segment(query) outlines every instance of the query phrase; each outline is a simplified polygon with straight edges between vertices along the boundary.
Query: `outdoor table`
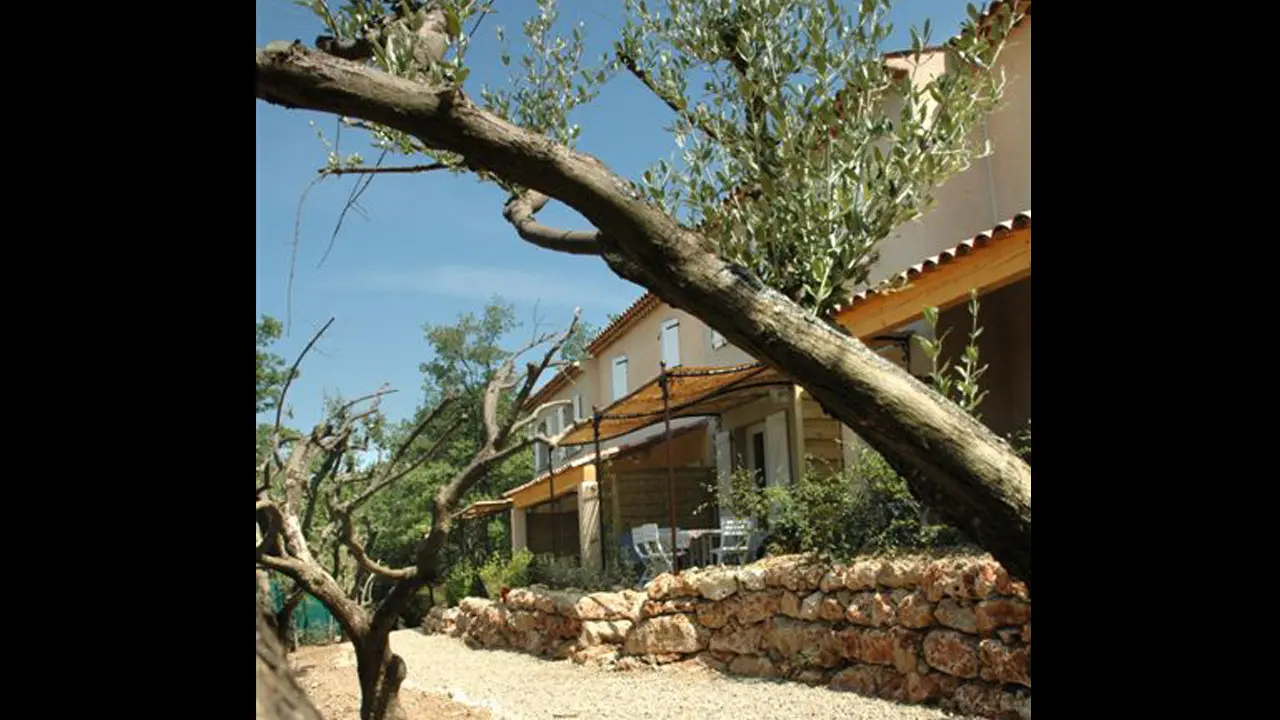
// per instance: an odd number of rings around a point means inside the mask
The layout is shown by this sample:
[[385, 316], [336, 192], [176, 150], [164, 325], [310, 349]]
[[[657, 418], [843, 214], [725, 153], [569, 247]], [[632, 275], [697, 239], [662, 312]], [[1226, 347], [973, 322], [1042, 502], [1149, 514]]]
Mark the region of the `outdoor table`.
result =
[[[688, 556], [691, 561], [691, 566], [704, 566], [710, 564], [712, 540], [720, 535], [722, 531], [717, 528], [693, 529], [677, 529], [675, 554], [683, 556]], [[665, 544], [670, 542], [670, 528], [659, 528], [659, 537]]]

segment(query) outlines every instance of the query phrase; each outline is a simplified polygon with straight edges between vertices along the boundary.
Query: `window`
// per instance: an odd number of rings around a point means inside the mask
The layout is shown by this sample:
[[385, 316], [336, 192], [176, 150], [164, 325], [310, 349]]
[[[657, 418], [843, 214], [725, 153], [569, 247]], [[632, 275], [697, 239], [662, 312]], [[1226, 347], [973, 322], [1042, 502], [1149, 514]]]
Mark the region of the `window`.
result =
[[581, 393], [576, 393], [573, 398], [573, 405], [575, 422], [578, 422], [584, 419], [583, 401]]
[[756, 478], [757, 485], [762, 488], [764, 487], [767, 473], [765, 459], [766, 452], [765, 437], [765, 431], [762, 429], [750, 434], [751, 460], [749, 466]]
[[[563, 432], [571, 427], [572, 423], [570, 416], [570, 407], [562, 405], [557, 408], [557, 412], [559, 420], [557, 433]], [[556, 448], [555, 455], [555, 459], [557, 463], [562, 463], [571, 455], [571, 448]]]
[[660, 336], [662, 360], [668, 368], [680, 366], [679, 339], [679, 319], [672, 318], [663, 322]]
[[627, 358], [625, 355], [613, 358], [612, 377], [612, 382], [613, 400], [617, 400], [623, 397], [627, 391]]
[[717, 331], [711, 328], [710, 333], [710, 343], [713, 350], [723, 347], [727, 344], [727, 340]]
[[[556, 407], [546, 421], [547, 429], [546, 435], [548, 438], [553, 437], [562, 430], [560, 423], [562, 417], [559, 411], [563, 408]], [[557, 449], [550, 452], [550, 458], [552, 463], [559, 463], [561, 453]]]
[[[534, 451], [534, 468], [535, 472], [539, 472], [546, 468], [548, 464], [547, 446], [543, 442], [536, 441], [533, 443]], [[546, 435], [547, 427], [546, 421], [537, 425], [536, 434]]]

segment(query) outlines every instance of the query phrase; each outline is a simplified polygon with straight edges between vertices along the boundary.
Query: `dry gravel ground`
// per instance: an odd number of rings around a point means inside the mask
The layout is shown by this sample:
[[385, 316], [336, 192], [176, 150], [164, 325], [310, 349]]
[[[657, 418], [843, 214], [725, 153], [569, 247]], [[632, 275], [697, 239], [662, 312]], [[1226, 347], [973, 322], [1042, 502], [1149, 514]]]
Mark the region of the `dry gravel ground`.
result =
[[[405, 659], [409, 672], [402, 697], [411, 718], [493, 718], [497, 720], [557, 720], [578, 719], [625, 720], [711, 717], [790, 720], [798, 718], [856, 720], [932, 720], [960, 718], [937, 709], [903, 705], [796, 683], [731, 677], [711, 671], [676, 668], [622, 672], [604, 671], [563, 661], [554, 662], [510, 651], [470, 649], [457, 639], [441, 635], [427, 636], [416, 630], [400, 630], [391, 635], [392, 648]], [[300, 670], [300, 682], [329, 720], [348, 720], [357, 717], [358, 698], [353, 656], [349, 645], [303, 648], [290, 657]]]

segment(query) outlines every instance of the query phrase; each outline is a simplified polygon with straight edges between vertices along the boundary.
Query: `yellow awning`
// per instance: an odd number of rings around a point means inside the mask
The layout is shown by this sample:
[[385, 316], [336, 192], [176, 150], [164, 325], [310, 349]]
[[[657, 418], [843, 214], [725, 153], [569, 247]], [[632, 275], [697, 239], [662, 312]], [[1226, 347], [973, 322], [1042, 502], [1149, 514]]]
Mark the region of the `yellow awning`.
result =
[[453, 518], [460, 519], [475, 519], [499, 513], [510, 508], [513, 504], [511, 500], [504, 498], [505, 499], [477, 501], [455, 514]]
[[[668, 401], [671, 418], [717, 415], [742, 403], [767, 394], [769, 387], [791, 385], [790, 381], [778, 371], [759, 363], [745, 365], [713, 367], [679, 367], [667, 372], [670, 395]], [[664, 415], [663, 393], [659, 376], [601, 411], [599, 437], [601, 441], [610, 440], [663, 421]], [[560, 442], [561, 446], [587, 445], [595, 440], [591, 418], [577, 424]]]

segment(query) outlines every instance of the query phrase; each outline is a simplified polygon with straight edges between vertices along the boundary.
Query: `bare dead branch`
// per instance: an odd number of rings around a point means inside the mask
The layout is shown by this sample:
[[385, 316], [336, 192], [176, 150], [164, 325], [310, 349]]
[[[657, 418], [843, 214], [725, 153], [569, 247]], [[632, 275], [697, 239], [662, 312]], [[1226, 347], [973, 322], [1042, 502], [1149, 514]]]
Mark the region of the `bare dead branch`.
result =
[[413, 463], [401, 471], [384, 479], [378, 483], [370, 487], [346, 505], [346, 511], [353, 511], [376, 494], [393, 484], [436, 456], [439, 451], [456, 430], [464, 424], [466, 416], [459, 418], [448, 428], [441, 435], [423, 455]]
[[512, 425], [511, 432], [516, 433], [536, 420], [541, 413], [554, 407], [573, 405], [571, 400], [557, 400], [546, 402], [539, 406], [523, 418]]
[[497, 440], [502, 433], [498, 418], [498, 411], [505, 386], [510, 383], [513, 373], [511, 360], [509, 358], [500, 368], [486, 388], [484, 392], [482, 403], [482, 421], [485, 428], [488, 447], [493, 447], [497, 445]]
[[412, 444], [430, 424], [446, 410], [456, 399], [456, 395], [449, 393], [427, 415], [414, 429], [393, 455], [388, 465], [388, 471], [394, 468]]
[[500, 462], [530, 447], [536, 442], [542, 442], [550, 445], [551, 439], [543, 435], [535, 435], [520, 440], [511, 444], [496, 452], [493, 458], [494, 463]]
[[567, 328], [551, 345], [537, 364], [531, 363], [526, 374], [523, 382], [513, 401], [513, 415], [508, 420], [506, 430], [495, 445], [497, 447], [503, 446], [511, 431], [511, 427], [514, 423], [519, 409], [524, 407], [538, 379], [554, 359], [555, 356], [573, 334], [579, 324], [581, 313], [581, 309], [577, 307], [572, 320]]
[[468, 39], [473, 38], [480, 25], [487, 16], [492, 13], [492, 3], [489, 3], [481, 10], [479, 15], [468, 34]]
[[295, 274], [297, 254], [301, 241], [301, 228], [304, 205], [311, 190], [325, 178], [317, 175], [307, 186], [301, 194], [296, 208], [294, 230], [291, 246], [291, 252], [289, 270], [286, 286], [286, 317], [285, 322], [286, 332], [290, 332], [292, 316], [292, 291]]
[[[303, 349], [290, 368], [287, 374], [278, 399], [269, 455], [275, 459], [278, 465], [284, 464], [278, 454], [279, 444], [279, 436], [281, 429], [281, 421], [287, 393], [296, 374], [298, 367], [307, 354], [328, 328], [332, 325], [336, 318], [330, 317], [328, 321], [316, 332]], [[257, 491], [261, 494], [269, 484], [269, 477], [264, 477], [264, 485]]]
[[302, 522], [302, 532], [304, 536], [309, 535], [313, 524], [316, 501], [320, 494], [319, 490], [325, 479], [335, 477], [342, 458], [346, 451], [346, 448], [336, 448], [327, 455], [321, 467], [313, 476], [309, 484], [309, 492]]
[[355, 399], [345, 404], [339, 409], [339, 413], [345, 412], [356, 405], [365, 401], [378, 399], [383, 396], [396, 393], [397, 389], [391, 388], [384, 384], [384, 386], [374, 393], [369, 394]]
[[539, 223], [532, 217], [544, 207], [549, 200], [548, 196], [533, 190], [526, 190], [510, 199], [504, 208], [503, 215], [515, 228], [520, 237], [530, 243], [543, 248], [565, 253], [583, 255], [600, 255], [601, 251], [599, 244], [600, 233], [596, 231], [573, 231], [554, 229]]
[[349, 549], [361, 568], [371, 573], [395, 580], [408, 579], [416, 573], [416, 568], [412, 567], [397, 569], [389, 568], [380, 564], [371, 558], [362, 544], [357, 540], [349, 512], [340, 509], [336, 513], [341, 528], [340, 541]]
[[317, 171], [321, 176], [338, 176], [352, 174], [366, 175], [371, 174], [405, 174], [422, 173], [445, 169], [451, 166], [441, 163], [432, 163], [407, 166], [379, 167], [368, 167], [324, 168]]
[[[358, 179], [341, 212], [332, 232], [325, 251], [317, 265], [317, 268], [321, 267], [327, 259], [331, 252], [349, 211], [355, 208], [360, 198], [368, 188], [376, 175], [366, 173], [362, 178]], [[389, 151], [384, 148], [375, 163], [374, 169], [380, 168]]]
[[286, 575], [297, 582], [301, 582], [300, 577], [306, 568], [302, 562], [294, 558], [268, 554], [258, 552], [256, 562], [263, 567]]

